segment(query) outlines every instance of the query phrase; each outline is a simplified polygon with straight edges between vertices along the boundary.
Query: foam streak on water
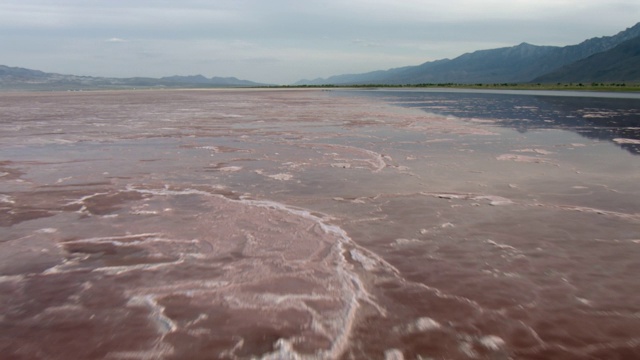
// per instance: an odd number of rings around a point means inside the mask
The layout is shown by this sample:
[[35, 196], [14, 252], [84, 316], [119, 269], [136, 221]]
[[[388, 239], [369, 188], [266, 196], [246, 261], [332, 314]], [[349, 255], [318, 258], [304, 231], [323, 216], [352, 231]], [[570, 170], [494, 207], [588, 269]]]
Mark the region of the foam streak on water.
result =
[[[326, 296], [316, 290], [309, 294], [301, 295], [287, 295], [265, 294], [251, 300], [241, 296], [227, 295], [226, 300], [241, 308], [266, 309], [274, 306], [294, 309], [309, 313], [312, 317], [312, 328], [330, 340], [331, 346], [327, 349], [317, 351], [309, 356], [295, 352], [290, 344], [293, 339], [278, 339], [276, 352], [263, 355], [265, 359], [274, 358], [314, 358], [331, 359], [339, 356], [345, 351], [358, 310], [364, 302], [376, 308], [379, 313], [384, 314], [384, 310], [367, 291], [358, 274], [351, 269], [355, 266], [344, 257], [347, 249], [357, 247], [342, 229], [334, 225], [327, 224], [323, 219], [311, 214], [308, 210], [294, 208], [275, 202], [244, 199], [232, 200], [216, 197], [222, 201], [231, 202], [266, 209], [270, 212], [283, 212], [308, 221], [319, 226], [323, 233], [334, 238], [326, 240], [331, 251], [328, 258], [323, 258], [321, 262], [323, 266], [330, 266], [328, 270], [332, 279], [321, 286], [338, 292], [338, 297], [334, 298], [331, 292]], [[211, 195], [194, 189], [175, 190], [159, 189], [161, 190], [139, 189], [129, 186], [129, 190], [158, 196]], [[305, 301], [325, 301], [334, 302], [339, 299], [342, 304], [340, 309], [333, 315], [329, 312], [320, 313], [307, 305]], [[395, 270], [381, 259], [371, 259], [361, 253], [360, 257], [356, 261], [371, 263], [375, 261]], [[119, 237], [108, 237], [82, 240], [86, 242], [98, 242], [108, 240], [118, 241]], [[227, 282], [223, 290], [229, 290], [239, 286]], [[148, 234], [138, 234], [127, 238], [147, 238]], [[117, 268], [110, 272], [119, 273], [127, 269]], [[163, 324], [170, 322], [163, 315], [160, 320]], [[171, 322], [171, 331], [175, 331], [176, 326]], [[98, 268], [94, 271], [107, 271], [107, 269]], [[182, 292], [192, 292], [198, 290], [182, 290]], [[151, 295], [145, 295], [148, 303]], [[135, 265], [133, 270], [139, 270], [139, 266]], [[297, 258], [298, 254], [294, 253], [290, 255]], [[263, 251], [256, 247], [254, 251]], [[172, 240], [173, 245], [179, 241]], [[252, 242], [257, 240], [251, 236]], [[370, 252], [368, 256], [376, 256]], [[282, 255], [287, 258], [287, 252]], [[148, 267], [142, 269], [154, 270]]]

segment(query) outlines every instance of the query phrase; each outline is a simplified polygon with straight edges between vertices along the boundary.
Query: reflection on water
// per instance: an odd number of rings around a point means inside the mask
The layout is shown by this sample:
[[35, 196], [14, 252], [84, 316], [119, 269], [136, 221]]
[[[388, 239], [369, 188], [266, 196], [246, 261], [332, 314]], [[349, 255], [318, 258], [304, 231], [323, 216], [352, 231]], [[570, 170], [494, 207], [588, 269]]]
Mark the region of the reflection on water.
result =
[[562, 98], [480, 93], [225, 90], [221, 91], [135, 91], [7, 94], [0, 98], [0, 349], [5, 359], [640, 359], [640, 282], [638, 278], [640, 251], [640, 158], [636, 157], [634, 119], [639, 112], [627, 100]]
[[469, 119], [477, 118], [494, 120], [497, 124], [524, 132], [533, 129], [560, 129], [572, 131], [589, 138], [614, 142], [619, 146], [633, 154], [640, 155], [640, 94], [618, 94], [622, 98], [614, 98], [615, 94], [605, 94], [609, 96], [579, 96], [584, 94], [574, 93], [569, 97], [557, 92], [534, 92], [538, 95], [519, 94], [515, 91], [496, 93], [479, 92], [393, 91], [374, 91], [360, 93], [387, 100], [400, 105], [419, 108], [431, 113], [454, 116]]

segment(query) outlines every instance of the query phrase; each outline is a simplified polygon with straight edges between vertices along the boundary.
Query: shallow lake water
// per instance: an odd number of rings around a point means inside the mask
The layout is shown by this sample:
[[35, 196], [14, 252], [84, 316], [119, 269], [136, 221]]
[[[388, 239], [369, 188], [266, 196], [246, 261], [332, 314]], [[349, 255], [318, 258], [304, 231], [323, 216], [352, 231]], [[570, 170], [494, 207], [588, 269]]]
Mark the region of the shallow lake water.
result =
[[385, 90], [157, 90], [69, 93], [5, 93], [0, 96], [0, 351], [6, 359], [623, 359], [640, 358], [640, 145], [640, 97], [624, 94]]

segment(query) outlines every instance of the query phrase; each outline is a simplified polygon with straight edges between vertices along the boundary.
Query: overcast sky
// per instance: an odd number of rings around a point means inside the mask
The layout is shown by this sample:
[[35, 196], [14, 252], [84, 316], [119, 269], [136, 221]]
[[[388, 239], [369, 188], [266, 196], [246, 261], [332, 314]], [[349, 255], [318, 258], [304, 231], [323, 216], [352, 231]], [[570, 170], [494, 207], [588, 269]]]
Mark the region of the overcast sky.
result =
[[418, 64], [438, 59], [451, 58], [475, 50], [511, 46], [524, 42], [540, 45], [571, 45], [592, 37], [615, 34], [640, 22], [640, 0], [227, 0], [0, 0], [0, 64], [68, 74], [121, 77], [181, 75], [230, 76], [267, 83], [288, 84], [304, 78], [309, 79], [347, 73], [357, 73]]

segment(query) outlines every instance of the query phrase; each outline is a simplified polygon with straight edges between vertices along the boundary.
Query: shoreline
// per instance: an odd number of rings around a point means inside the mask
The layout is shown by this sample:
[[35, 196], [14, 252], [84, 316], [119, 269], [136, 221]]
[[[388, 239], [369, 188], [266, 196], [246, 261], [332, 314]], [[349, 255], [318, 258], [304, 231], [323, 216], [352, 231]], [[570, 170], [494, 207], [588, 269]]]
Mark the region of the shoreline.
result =
[[292, 85], [270, 86], [266, 88], [319, 88], [323, 89], [340, 88], [351, 88], [360, 89], [364, 88], [417, 89], [463, 89], [486, 90], [547, 90], [570, 91], [591, 91], [614, 92], [640, 92], [640, 83], [593, 83], [589, 84], [575, 83], [539, 84], [516, 83], [502, 84], [459, 84], [449, 83], [443, 84], [439, 83], [437, 84], [414, 84], [396, 85], [374, 84], [350, 85], [333, 85], [329, 84], [319, 85]]
[[312, 90], [343, 89], [402, 89], [463, 90], [528, 90], [551, 91], [605, 92], [626, 93], [640, 93], [640, 83], [611, 82], [605, 83], [599, 81], [586, 84], [580, 83], [498, 83], [484, 84], [486, 83], [469, 84], [447, 83], [403, 84], [392, 85], [386, 84], [361, 84], [339, 85], [326, 84], [318, 85], [275, 85], [253, 86], [190, 86], [186, 84], [173, 87], [91, 87], [60, 87], [35, 84], [31, 86], [16, 88], [0, 88], [0, 93], [45, 92], [85, 92], [110, 91], [190, 90], [278, 90], [282, 89], [291, 90], [297, 89], [299, 90], [308, 89]]

